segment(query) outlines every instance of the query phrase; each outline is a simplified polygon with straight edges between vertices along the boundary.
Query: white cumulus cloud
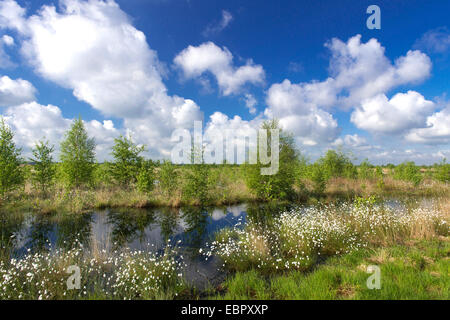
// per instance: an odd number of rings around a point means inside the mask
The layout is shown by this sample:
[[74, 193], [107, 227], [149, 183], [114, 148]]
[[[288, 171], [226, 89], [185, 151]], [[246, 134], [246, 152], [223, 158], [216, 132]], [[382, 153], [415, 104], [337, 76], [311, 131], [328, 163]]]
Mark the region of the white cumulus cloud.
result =
[[233, 64], [233, 56], [229, 50], [225, 47], [221, 48], [212, 42], [207, 42], [197, 46], [189, 46], [178, 54], [174, 59], [174, 64], [183, 71], [185, 78], [197, 78], [206, 72], [210, 72], [216, 79], [219, 87], [223, 95], [229, 95], [239, 93], [244, 85], [247, 83], [258, 85], [264, 83], [265, 75], [264, 68], [260, 65], [255, 65], [250, 59], [244, 66], [236, 67]]
[[442, 110], [433, 114], [427, 118], [426, 123], [427, 126], [425, 128], [421, 128], [413, 129], [406, 135], [406, 139], [412, 142], [415, 142], [429, 144], [450, 144], [450, 107], [447, 107]]
[[[14, 30], [20, 34], [22, 54], [41, 76], [54, 82], [61, 86], [72, 89], [75, 96], [106, 115], [122, 118], [131, 131], [136, 131], [141, 143], [145, 144], [156, 153], [171, 147], [160, 142], [179, 125], [193, 126], [187, 120], [203, 118], [200, 109], [192, 100], [168, 95], [166, 87], [162, 81], [163, 68], [155, 51], [150, 48], [143, 33], [131, 24], [131, 19], [123, 12], [115, 1], [93, 0], [89, 1], [71, 0], [60, 0], [58, 9], [53, 5], [45, 5], [33, 15], [26, 17], [26, 11], [14, 1], [3, 1], [0, 6], [0, 27]], [[186, 120], [180, 121], [181, 115], [189, 115]]]
[[0, 106], [5, 107], [18, 105], [27, 102], [33, 101], [35, 98], [35, 94], [36, 90], [32, 84], [26, 80], [21, 79], [17, 79], [13, 80], [7, 76], [2, 76], [0, 79]]
[[432, 101], [426, 100], [420, 93], [413, 91], [409, 91], [406, 93], [396, 93], [390, 100], [383, 94], [364, 100], [361, 104], [351, 115], [351, 121], [359, 128], [375, 133], [396, 134], [404, 132], [413, 128], [417, 128], [426, 127], [427, 116], [434, 110], [435, 105]]
[[[58, 156], [60, 143], [64, 137], [65, 132], [69, 129], [73, 120], [64, 118], [61, 111], [57, 106], [51, 105], [44, 106], [36, 102], [31, 102], [7, 108], [3, 116], [7, 124], [11, 127], [15, 134], [14, 138], [18, 145], [24, 147], [24, 154], [29, 157], [31, 154], [30, 150], [34, 147], [36, 142], [43, 139], [48, 140], [50, 144], [55, 145], [56, 155], [55, 160]], [[108, 158], [114, 140], [120, 133], [111, 120], [104, 120], [103, 123], [95, 120], [84, 121], [88, 135], [95, 138], [96, 143], [96, 150], [97, 158], [101, 161]]]
[[[315, 145], [322, 142], [333, 142], [339, 133], [337, 122], [327, 110], [334, 108], [345, 110], [358, 107], [352, 116], [353, 121], [358, 127], [372, 131], [394, 132], [408, 129], [414, 126], [424, 126], [426, 118], [421, 112], [431, 112], [433, 108], [433, 103], [419, 99], [411, 92], [404, 98], [400, 95], [393, 99], [396, 108], [392, 111], [384, 94], [398, 86], [408, 84], [414, 84], [424, 80], [430, 75], [431, 63], [429, 57], [419, 51], [409, 51], [404, 55], [392, 62], [386, 57], [384, 48], [375, 38], [365, 42], [361, 42], [361, 35], [356, 35], [345, 42], [335, 38], [325, 44], [331, 54], [329, 65], [330, 76], [323, 81], [313, 80], [308, 82], [294, 83], [287, 79], [279, 83], [273, 84], [267, 92], [266, 102], [268, 106], [264, 114], [269, 117], [277, 117], [286, 129], [292, 130], [302, 143], [308, 145]], [[402, 112], [403, 107], [407, 109], [404, 113], [414, 111], [413, 115], [404, 116]], [[397, 105], [397, 102], [408, 103], [406, 107]], [[391, 113], [384, 114], [385, 110]]]
[[309, 85], [310, 84], [300, 85], [292, 84], [289, 80], [285, 80], [281, 83], [272, 85], [268, 91], [266, 101], [268, 107], [264, 113], [268, 118], [278, 118], [283, 128], [293, 133], [302, 144], [307, 145], [316, 145], [322, 142], [331, 142], [335, 140], [340, 131], [337, 122], [331, 114], [318, 107], [319, 101], [323, 101], [329, 98], [326, 91], [318, 92], [318, 88], [315, 84]]

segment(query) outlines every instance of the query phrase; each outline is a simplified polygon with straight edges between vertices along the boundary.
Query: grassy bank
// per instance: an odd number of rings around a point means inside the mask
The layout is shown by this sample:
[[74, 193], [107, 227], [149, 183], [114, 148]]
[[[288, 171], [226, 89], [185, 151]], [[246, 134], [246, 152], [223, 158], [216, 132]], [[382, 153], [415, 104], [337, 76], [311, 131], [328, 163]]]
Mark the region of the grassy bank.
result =
[[358, 196], [364, 196], [375, 195], [379, 197], [450, 197], [450, 185], [430, 178], [425, 178], [418, 186], [411, 182], [395, 179], [388, 171], [384, 176], [382, 188], [377, 179], [346, 178], [342, 177], [332, 178], [327, 182], [325, 190], [319, 193], [315, 191], [314, 183], [307, 178], [299, 179], [293, 187], [293, 192], [289, 199], [266, 199], [256, 196], [248, 187], [245, 181], [245, 172], [240, 166], [215, 166], [208, 169], [208, 182], [204, 190], [205, 196], [201, 201], [196, 196], [192, 195], [189, 175], [192, 168], [186, 167], [177, 168], [177, 183], [170, 193], [166, 192], [156, 180], [152, 189], [147, 192], [142, 192], [133, 187], [122, 187], [100, 180], [90, 187], [67, 189], [61, 184], [55, 184], [50, 192], [44, 194], [36, 190], [29, 181], [22, 189], [10, 193], [0, 201], [2, 209], [6, 211], [20, 210], [33, 211], [45, 213], [64, 212], [80, 212], [103, 208], [123, 208], [178, 207], [188, 205], [217, 206], [235, 204], [247, 202], [288, 201], [292, 203], [302, 203], [331, 202], [337, 199], [351, 200]]
[[[251, 221], [245, 226], [220, 231], [206, 253], [207, 257], [213, 254], [220, 256], [226, 268], [234, 273], [213, 295], [213, 299], [448, 299], [450, 294], [449, 260], [450, 250], [449, 226], [450, 220], [450, 202], [445, 198], [430, 207], [406, 207], [388, 208], [377, 204], [370, 198], [357, 200], [351, 205], [336, 206], [331, 205], [286, 213], [264, 222]], [[369, 276], [366, 268], [370, 265], [377, 265], [381, 270], [381, 290], [369, 290], [365, 282]]]
[[[108, 252], [95, 243], [89, 243], [85, 248], [74, 239], [75, 246], [27, 253], [22, 259], [12, 259], [6, 249], [0, 251], [0, 299], [167, 299], [208, 297], [215, 299], [413, 299], [421, 298], [448, 299], [450, 279], [448, 275], [450, 247], [449, 235], [450, 203], [447, 199], [439, 199], [427, 204], [420, 203], [387, 207], [373, 198], [357, 198], [353, 203], [322, 205], [289, 211], [276, 215], [250, 215], [247, 223], [219, 231], [214, 242], [202, 247], [201, 251], [205, 258], [215, 256], [220, 258], [230, 275], [222, 286], [201, 293], [184, 279], [184, 262], [175, 249], [168, 248], [162, 253], [155, 254], [129, 250]], [[365, 285], [369, 275], [366, 271], [369, 264], [381, 267], [381, 290], [369, 290]], [[79, 266], [81, 271], [80, 290], [68, 290], [67, 285], [67, 268], [73, 265]]]
[[[256, 270], [237, 273], [224, 283], [217, 294], [210, 299], [330, 299], [334, 300], [343, 299], [442, 299], [446, 300], [450, 299], [450, 281], [449, 270], [450, 242], [448, 237], [436, 240], [420, 241], [412, 241], [407, 244], [373, 249], [364, 249], [340, 256], [332, 257], [309, 272], [293, 271], [270, 277], [266, 277]], [[369, 265], [376, 265], [380, 267], [381, 289], [368, 289], [366, 282], [370, 274], [366, 272]]]
[[442, 236], [449, 236], [450, 214], [448, 199], [443, 199], [430, 206], [424, 207], [420, 205], [407, 207], [400, 205], [396, 207], [389, 207], [381, 203], [377, 203], [375, 198], [357, 198], [354, 203], [332, 204], [293, 210], [274, 217], [266, 218], [262, 220], [250, 218], [244, 227], [238, 226], [223, 229], [217, 233], [215, 241], [210, 244], [206, 256], [214, 254], [222, 258], [226, 267], [234, 271], [245, 271], [256, 268], [261, 274], [271, 274], [291, 270], [307, 271], [326, 258], [355, 251], [364, 248], [388, 246], [411, 240], [432, 239]]

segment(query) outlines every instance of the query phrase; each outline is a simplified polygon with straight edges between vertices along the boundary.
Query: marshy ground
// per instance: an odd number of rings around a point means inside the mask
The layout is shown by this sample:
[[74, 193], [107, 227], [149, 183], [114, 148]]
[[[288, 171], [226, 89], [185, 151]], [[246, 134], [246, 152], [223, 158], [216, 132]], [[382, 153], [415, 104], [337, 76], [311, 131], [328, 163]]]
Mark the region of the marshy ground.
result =
[[[422, 198], [406, 201], [366, 197], [353, 200], [311, 205], [291, 205], [249, 204], [236, 207], [212, 208], [188, 207], [179, 209], [137, 210], [128, 209], [82, 214], [26, 214], [2, 215], [2, 253], [0, 265], [1, 299], [270, 299], [449, 299], [449, 202], [447, 197]], [[368, 265], [378, 265], [381, 270], [381, 290], [369, 290], [366, 285]], [[81, 286], [79, 290], [67, 290], [67, 268], [72, 265], [79, 266], [81, 271]]]

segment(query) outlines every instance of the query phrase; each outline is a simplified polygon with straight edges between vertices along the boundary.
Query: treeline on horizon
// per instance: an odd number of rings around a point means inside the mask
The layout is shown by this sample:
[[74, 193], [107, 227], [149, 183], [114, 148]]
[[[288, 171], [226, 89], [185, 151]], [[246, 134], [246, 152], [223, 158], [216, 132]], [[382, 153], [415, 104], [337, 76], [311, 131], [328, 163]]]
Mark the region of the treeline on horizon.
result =
[[[338, 178], [376, 181], [376, 187], [382, 190], [388, 175], [397, 180], [403, 180], [417, 187], [426, 177], [444, 183], [450, 182], [450, 166], [444, 158], [441, 163], [430, 166], [418, 166], [413, 162], [407, 162], [397, 165], [390, 164], [382, 166], [372, 165], [367, 158], [357, 166], [352, 161], [351, 156], [340, 150], [328, 150], [324, 155], [312, 164], [296, 147], [292, 135], [281, 130], [280, 137], [279, 170], [275, 175], [261, 175], [260, 170], [263, 165], [258, 161], [256, 165], [215, 164], [175, 165], [168, 161], [155, 161], [143, 158], [142, 154], [145, 150], [145, 146], [137, 146], [129, 137], [121, 136], [115, 139], [111, 152], [113, 158], [112, 162], [97, 163], [95, 156], [95, 140], [89, 136], [81, 118], [74, 120], [61, 143], [59, 163], [53, 157], [54, 147], [47, 141], [40, 140], [32, 150], [32, 157], [27, 161], [21, 157], [21, 149], [16, 146], [13, 140], [14, 134], [1, 118], [0, 125], [0, 195], [3, 201], [13, 191], [24, 188], [27, 182], [40, 197], [48, 197], [56, 185], [69, 192], [78, 189], [90, 189], [109, 186], [126, 190], [135, 190], [143, 194], [150, 194], [156, 187], [162, 196], [171, 197], [177, 189], [184, 198], [195, 200], [190, 202], [201, 204], [208, 203], [211, 197], [211, 192], [221, 192], [227, 188], [239, 189], [237, 180], [241, 181], [254, 198], [267, 201], [276, 199], [287, 200], [294, 199], [298, 193], [308, 190], [317, 195], [323, 194], [331, 178]], [[280, 127], [276, 119], [262, 123], [262, 129], [275, 129]], [[220, 170], [235, 170], [221, 175]]]

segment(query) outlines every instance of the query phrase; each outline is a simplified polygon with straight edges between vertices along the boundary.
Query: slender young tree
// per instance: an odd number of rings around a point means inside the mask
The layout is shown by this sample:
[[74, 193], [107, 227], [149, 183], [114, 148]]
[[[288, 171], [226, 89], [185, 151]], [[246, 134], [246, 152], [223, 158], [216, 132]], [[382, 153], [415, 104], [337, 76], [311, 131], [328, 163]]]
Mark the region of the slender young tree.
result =
[[65, 138], [61, 143], [61, 150], [60, 157], [62, 168], [62, 172], [66, 182], [71, 187], [77, 187], [92, 183], [95, 166], [95, 140], [89, 137], [86, 130], [81, 117], [80, 117], [74, 121], [69, 131], [65, 133]]
[[[249, 189], [260, 198], [268, 200], [275, 199], [286, 199], [292, 197], [294, 193], [293, 187], [296, 180], [296, 171], [299, 166], [299, 161], [300, 153], [296, 148], [292, 135], [283, 131], [279, 125], [279, 122], [275, 119], [262, 122], [261, 129], [265, 130], [276, 129], [280, 129], [279, 138], [279, 169], [277, 173], [273, 175], [261, 175], [261, 168], [265, 166], [260, 162], [259, 156], [257, 164], [244, 164], [242, 167], [244, 174], [246, 184]], [[268, 131], [268, 140], [267, 144], [270, 152], [271, 140], [270, 131]], [[258, 144], [261, 142], [258, 139]]]
[[24, 184], [24, 173], [22, 168], [23, 160], [21, 157], [21, 149], [17, 148], [13, 140], [14, 134], [8, 125], [6, 125], [2, 117], [0, 120], [0, 193], [2, 197], [8, 192], [16, 189]]
[[34, 164], [32, 175], [32, 180], [35, 188], [40, 190], [43, 194], [47, 194], [49, 187], [53, 184], [56, 170], [53, 160], [52, 154], [54, 150], [54, 145], [50, 146], [48, 141], [42, 141], [42, 140], [35, 144], [35, 148], [32, 151], [33, 157], [29, 160], [35, 163]]
[[115, 143], [112, 149], [112, 156], [114, 157], [114, 161], [110, 165], [111, 174], [117, 183], [123, 186], [132, 184], [136, 182], [143, 162], [143, 157], [139, 155], [145, 150], [145, 146], [138, 146], [130, 139], [121, 135], [120, 137], [115, 139]]

